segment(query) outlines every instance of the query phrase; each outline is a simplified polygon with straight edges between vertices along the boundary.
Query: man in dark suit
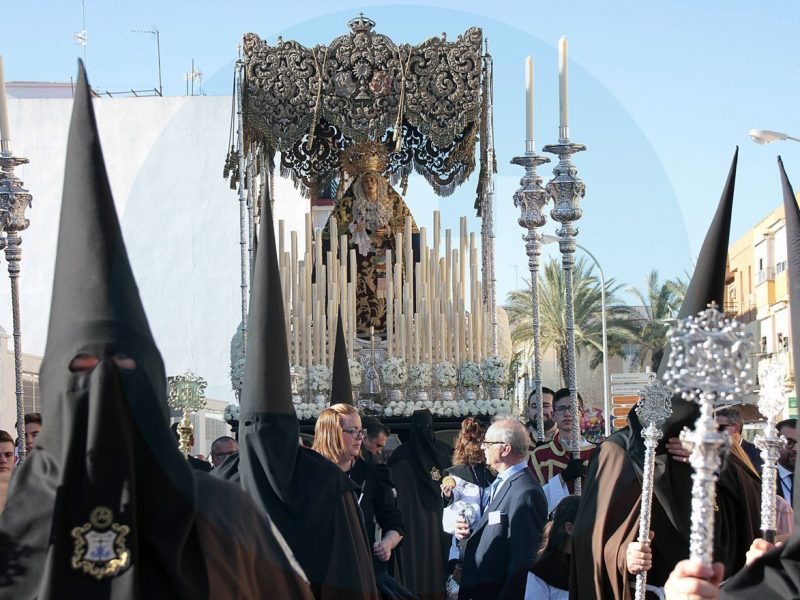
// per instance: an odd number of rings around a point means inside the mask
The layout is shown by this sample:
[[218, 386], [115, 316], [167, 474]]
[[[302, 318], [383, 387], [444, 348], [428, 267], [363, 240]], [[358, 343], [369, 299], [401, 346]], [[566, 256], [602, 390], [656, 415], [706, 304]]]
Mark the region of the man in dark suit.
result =
[[795, 468], [797, 449], [797, 424], [796, 419], [787, 419], [778, 423], [776, 427], [778, 434], [784, 436], [786, 441], [780, 452], [778, 460], [778, 474], [777, 492], [793, 506], [793, 480]]
[[460, 541], [463, 564], [459, 596], [460, 600], [519, 599], [524, 598], [527, 573], [540, 542], [547, 513], [547, 503], [544, 493], [526, 465], [528, 435], [524, 426], [516, 419], [506, 418], [494, 422], [486, 432], [483, 444], [487, 465], [497, 470], [498, 476], [486, 495], [489, 502], [472, 532], [466, 520], [461, 518], [457, 521], [456, 536]]

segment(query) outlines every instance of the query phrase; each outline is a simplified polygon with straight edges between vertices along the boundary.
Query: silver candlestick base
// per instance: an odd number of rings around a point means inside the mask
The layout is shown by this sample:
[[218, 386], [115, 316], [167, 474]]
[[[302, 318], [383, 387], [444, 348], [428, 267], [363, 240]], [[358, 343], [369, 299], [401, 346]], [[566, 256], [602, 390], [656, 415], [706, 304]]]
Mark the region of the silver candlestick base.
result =
[[531, 279], [533, 346], [533, 364], [534, 386], [537, 408], [537, 420], [536, 439], [541, 442], [545, 440], [543, 406], [542, 399], [541, 338], [539, 316], [539, 273], [542, 234], [538, 231], [546, 222], [546, 216], [543, 209], [550, 197], [542, 185], [542, 179], [536, 172], [537, 167], [550, 162], [549, 158], [536, 154], [534, 148], [533, 140], [526, 140], [526, 155], [512, 158], [511, 163], [525, 167], [525, 173], [520, 182], [520, 187], [514, 194], [514, 205], [522, 211], [517, 223], [528, 231], [524, 238]]
[[[567, 133], [563, 130], [558, 144], [548, 145], [542, 149], [546, 152], [556, 154], [560, 159], [554, 170], [554, 176], [546, 187], [548, 193], [553, 200], [554, 206], [550, 213], [552, 218], [563, 225], [557, 232], [560, 239], [559, 246], [562, 256], [562, 267], [564, 272], [567, 357], [567, 371], [565, 379], [572, 398], [573, 430], [572, 448], [573, 458], [580, 459], [581, 423], [576, 376], [576, 355], [574, 329], [574, 299], [573, 282], [577, 231], [573, 226], [573, 222], [581, 218], [582, 212], [578, 205], [585, 194], [585, 183], [577, 177], [577, 170], [570, 160], [574, 153], [586, 150], [584, 145], [570, 142], [566, 137]], [[581, 494], [581, 478], [575, 480], [575, 494]]]

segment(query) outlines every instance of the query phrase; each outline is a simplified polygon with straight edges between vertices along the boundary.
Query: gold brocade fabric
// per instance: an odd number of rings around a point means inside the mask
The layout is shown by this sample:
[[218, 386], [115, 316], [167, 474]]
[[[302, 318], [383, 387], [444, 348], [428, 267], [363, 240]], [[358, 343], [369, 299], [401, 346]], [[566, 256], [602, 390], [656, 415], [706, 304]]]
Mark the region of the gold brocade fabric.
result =
[[[387, 196], [383, 201], [391, 204], [392, 211], [389, 221], [389, 235], [381, 237], [368, 230], [374, 250], [362, 256], [353, 242], [350, 227], [353, 222], [353, 211], [354, 195], [352, 185], [339, 201], [331, 213], [331, 217], [336, 219], [339, 235], [348, 234], [348, 249], [356, 248], [357, 273], [356, 290], [356, 325], [358, 337], [368, 337], [373, 326], [376, 334], [383, 334], [386, 329], [386, 303], [385, 299], [386, 251], [391, 249], [394, 256], [395, 250], [394, 238], [396, 233], [403, 232], [406, 216], [411, 216], [410, 210], [398, 193], [389, 186]], [[323, 232], [324, 239], [328, 239], [330, 230], [330, 220]], [[412, 233], [418, 233], [418, 229], [412, 217]]]

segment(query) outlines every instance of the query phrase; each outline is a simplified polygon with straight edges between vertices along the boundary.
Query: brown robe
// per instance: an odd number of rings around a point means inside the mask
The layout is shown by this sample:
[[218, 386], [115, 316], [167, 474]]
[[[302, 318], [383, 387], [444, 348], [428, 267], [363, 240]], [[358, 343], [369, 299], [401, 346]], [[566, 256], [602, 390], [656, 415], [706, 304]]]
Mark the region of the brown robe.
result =
[[[627, 572], [625, 557], [627, 545], [637, 539], [638, 533], [641, 496], [641, 481], [626, 449], [608, 440], [599, 446], [591, 463], [578, 514], [574, 522], [570, 599], [628, 599], [633, 597], [631, 583], [636, 579]], [[715, 515], [715, 559], [725, 563], [727, 573], [733, 573], [743, 566], [746, 552], [757, 535], [760, 517], [760, 487], [757, 477], [735, 456], [729, 454], [723, 467], [717, 489], [717, 511]], [[677, 562], [689, 556], [689, 514], [681, 507], [690, 495], [690, 467], [663, 456], [662, 476], [676, 501], [666, 509], [654, 494], [651, 527], [655, 534], [653, 545], [653, 566], [648, 575], [648, 584], [662, 587]], [[668, 514], [679, 508], [682, 525], [676, 528]]]
[[239, 487], [216, 478], [198, 474], [198, 511], [196, 522], [198, 541], [201, 547], [208, 580], [208, 598], [254, 599], [267, 597], [301, 599], [309, 600], [313, 598], [309, 584], [283, 537], [269, 518], [263, 515], [252, 500]]

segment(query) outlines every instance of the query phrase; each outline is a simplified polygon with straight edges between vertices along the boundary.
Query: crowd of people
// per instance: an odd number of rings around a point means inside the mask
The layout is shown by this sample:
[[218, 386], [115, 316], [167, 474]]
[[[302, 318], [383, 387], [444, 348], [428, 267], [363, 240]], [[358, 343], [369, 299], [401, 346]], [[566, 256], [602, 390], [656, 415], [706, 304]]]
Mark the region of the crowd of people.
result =
[[[0, 600], [163, 598], [443, 599], [632, 598], [635, 577], [645, 571], [651, 599], [800, 598], [799, 544], [793, 511], [797, 424], [794, 418], [777, 424], [783, 438], [776, 489], [764, 491], [753, 449], [742, 437], [742, 417], [733, 407], [717, 412], [718, 426], [732, 441], [720, 467], [714, 500], [714, 564], [689, 561], [692, 465], [678, 434], [697, 420], [699, 406], [675, 395], [656, 452], [649, 542], [638, 542], [644, 462], [643, 425], [631, 410], [627, 425], [594, 447], [576, 435], [573, 407], [584, 400], [565, 388], [529, 398], [530, 422], [499, 415], [491, 423], [465, 418], [452, 446], [444, 441], [429, 410], [412, 414], [405, 440], [383, 460], [392, 433], [378, 418], [360, 415], [348, 393], [333, 389], [331, 406], [318, 417], [311, 447], [306, 447], [292, 400], [283, 302], [270, 199], [263, 203], [253, 278], [238, 437], [220, 437], [211, 445], [210, 462], [183, 454], [169, 425], [164, 365], [152, 335], [127, 255], [103, 161], [88, 83], [82, 66], [75, 89], [47, 345], [40, 375], [42, 413], [25, 416], [25, 457], [18, 466], [13, 436], [0, 431]], [[713, 269], [698, 263], [680, 317], [698, 312], [722, 287], [727, 239], [705, 242], [700, 256], [714, 258]], [[760, 532], [761, 497], [775, 497], [779, 516], [774, 539]], [[800, 241], [800, 212], [788, 187], [790, 233]], [[730, 219], [731, 175], [717, 215]], [[336, 344], [334, 364], [347, 364], [343, 344]], [[715, 286], [697, 283], [712, 272]], [[544, 439], [537, 434], [540, 409]]]
[[[574, 494], [574, 482], [580, 477], [586, 483], [587, 468], [595, 448], [584, 442], [579, 459], [572, 458], [571, 399], [567, 389], [555, 392], [545, 387], [541, 398], [547, 440], [536, 438], [538, 406], [534, 393], [529, 399], [532, 418], [525, 424], [513, 417], [498, 417], [487, 427], [473, 416], [463, 421], [451, 447], [436, 437], [431, 413], [418, 410], [411, 418], [408, 439], [393, 450], [387, 461], [383, 451], [393, 432], [375, 416], [363, 416], [350, 404], [334, 404], [317, 418], [311, 450], [330, 462], [352, 483], [380, 598], [459, 598], [480, 600], [485, 598], [568, 599], [573, 576], [573, 597], [631, 597], [631, 586], [637, 573], [649, 571], [649, 592], [662, 598], [671, 586], [707, 583], [729, 568], [738, 569], [775, 547], [757, 536], [759, 462], [752, 461], [752, 444], [742, 437], [743, 419], [734, 406], [717, 411], [718, 427], [731, 435], [730, 465], [721, 474], [719, 530], [738, 555], [718, 549], [722, 564], [710, 579], [699, 577], [693, 565], [678, 562], [688, 553], [681, 547], [667, 511], [677, 508], [656, 500], [650, 542], [633, 541], [637, 515], [626, 515], [625, 494], [618, 495], [612, 509], [630, 521], [623, 536], [598, 537], [596, 523], [579, 514], [583, 497]], [[778, 462], [777, 511], [777, 547], [793, 533], [792, 486], [796, 457], [797, 421], [789, 418], [776, 426], [785, 440]], [[239, 461], [239, 443], [234, 437], [222, 436], [212, 442], [208, 461], [187, 462], [193, 469], [206, 472], [213, 469], [229, 479], [225, 466]], [[11, 475], [16, 464], [15, 441], [6, 431], [0, 431], [0, 474]], [[36, 438], [42, 429], [42, 415], [25, 414], [26, 449], [28, 456], [36, 452]], [[670, 465], [686, 467], [687, 453], [674, 439], [664, 444]], [[590, 471], [585, 502], [599, 503], [595, 489], [605, 475]], [[593, 577], [582, 577], [578, 567], [588, 551], [598, 566]], [[748, 513], [736, 515], [735, 496], [751, 500]], [[592, 553], [600, 547], [604, 556], [613, 555], [610, 563]], [[601, 443], [603, 450], [619, 447], [611, 440]], [[716, 597], [717, 587], [708, 585], [709, 594], [696, 597]], [[574, 552], [574, 539], [587, 544]], [[600, 520], [606, 526], [610, 516], [605, 513]], [[635, 484], [627, 492], [635, 497]]]

